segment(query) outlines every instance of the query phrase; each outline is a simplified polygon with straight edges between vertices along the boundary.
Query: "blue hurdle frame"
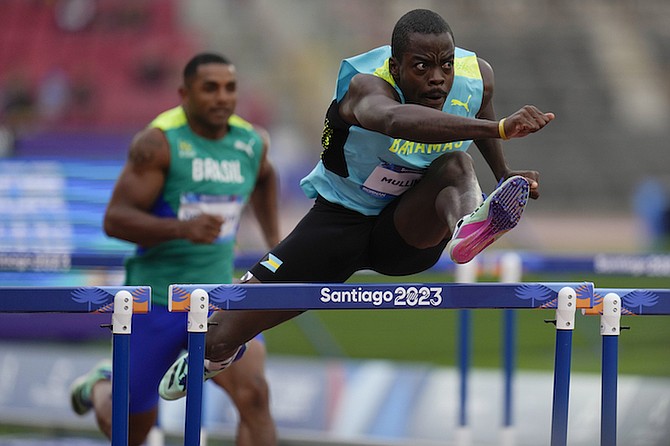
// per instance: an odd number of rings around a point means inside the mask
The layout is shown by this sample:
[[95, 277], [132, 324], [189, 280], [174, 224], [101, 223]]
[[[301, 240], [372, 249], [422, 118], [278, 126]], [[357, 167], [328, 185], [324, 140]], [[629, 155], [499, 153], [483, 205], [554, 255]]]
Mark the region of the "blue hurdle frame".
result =
[[192, 292], [190, 298], [187, 327], [188, 333], [188, 364], [186, 408], [184, 444], [190, 446], [200, 446], [201, 442], [202, 396], [204, 382], [203, 377], [204, 373], [205, 347], [205, 338], [207, 330], [207, 320], [209, 308], [209, 294], [203, 290], [199, 289]]
[[600, 432], [601, 446], [616, 446], [617, 432], [616, 433], [617, 419], [618, 367], [618, 341], [620, 333], [621, 299], [616, 293], [609, 293], [603, 297], [603, 308], [600, 320], [600, 333], [602, 337], [601, 396], [601, 427]]
[[113, 349], [112, 370], [112, 437], [111, 442], [113, 446], [123, 446], [128, 445], [129, 427], [129, 368], [130, 340], [132, 312], [132, 295], [126, 289], [116, 293], [114, 299], [114, 311], [112, 317]]
[[567, 442], [567, 429], [568, 423], [570, 378], [572, 343], [572, 333], [574, 329], [576, 308], [576, 296], [573, 289], [563, 288], [559, 294], [556, 315], [556, 341], [554, 371], [551, 441], [551, 446], [565, 446]]

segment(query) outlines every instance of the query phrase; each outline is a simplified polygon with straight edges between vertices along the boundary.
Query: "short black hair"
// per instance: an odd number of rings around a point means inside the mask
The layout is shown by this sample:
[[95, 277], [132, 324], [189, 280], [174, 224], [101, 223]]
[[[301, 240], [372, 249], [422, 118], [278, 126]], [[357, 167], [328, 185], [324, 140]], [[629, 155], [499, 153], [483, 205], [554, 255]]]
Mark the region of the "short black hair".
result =
[[200, 65], [215, 63], [226, 65], [230, 65], [231, 63], [227, 58], [219, 54], [213, 53], [199, 53], [192, 58], [186, 65], [183, 72], [183, 78], [184, 84], [188, 84], [195, 76]]
[[455, 43], [453, 32], [448, 23], [438, 14], [430, 10], [424, 9], [415, 9], [407, 13], [400, 18], [393, 29], [391, 44], [393, 57], [400, 60], [402, 56], [407, 50], [409, 43], [409, 36], [414, 33], [427, 34], [436, 34], [449, 33]]

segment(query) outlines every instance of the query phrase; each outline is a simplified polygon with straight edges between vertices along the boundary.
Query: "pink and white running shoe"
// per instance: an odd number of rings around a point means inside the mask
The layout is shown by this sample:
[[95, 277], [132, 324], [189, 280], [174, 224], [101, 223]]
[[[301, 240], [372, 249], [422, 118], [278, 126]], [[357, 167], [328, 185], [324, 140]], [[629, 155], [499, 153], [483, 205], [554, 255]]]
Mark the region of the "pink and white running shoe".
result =
[[520, 176], [514, 176], [509, 178], [493, 191], [475, 211], [463, 217], [457, 224], [452, 237], [447, 246], [451, 259], [456, 263], [461, 264], [469, 262], [478, 254], [504, 234], [516, 226], [528, 201], [530, 187], [528, 180]]

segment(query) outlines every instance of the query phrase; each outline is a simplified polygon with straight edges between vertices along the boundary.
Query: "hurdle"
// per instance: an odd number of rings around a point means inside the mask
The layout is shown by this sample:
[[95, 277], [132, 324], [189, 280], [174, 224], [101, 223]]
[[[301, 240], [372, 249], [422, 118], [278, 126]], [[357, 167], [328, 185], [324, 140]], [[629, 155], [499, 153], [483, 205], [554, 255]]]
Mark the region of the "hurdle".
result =
[[89, 287], [0, 287], [0, 311], [6, 313], [112, 313], [110, 328], [113, 334], [112, 412], [112, 446], [128, 446], [129, 386], [129, 351], [132, 314], [148, 313], [151, 308], [151, 288], [140, 286], [123, 286], [119, 287], [107, 286]]
[[[204, 333], [207, 324], [202, 322], [202, 305], [208, 305], [208, 310], [288, 310], [437, 309], [555, 309], [557, 316], [557, 351], [556, 360], [561, 363], [568, 362], [568, 367], [555, 372], [554, 407], [552, 415], [552, 430], [564, 433], [563, 437], [567, 437], [567, 397], [569, 393], [569, 364], [571, 336], [560, 335], [561, 330], [571, 335], [574, 327], [574, 315], [577, 308], [590, 308], [594, 306], [593, 284], [589, 282], [573, 283], [534, 283], [428, 284], [412, 283], [380, 284], [284, 284], [172, 284], [169, 289], [169, 311], [189, 313], [189, 346], [189, 350], [194, 349], [195, 355], [201, 358], [199, 351], [204, 349]], [[200, 445], [200, 425], [201, 421], [203, 361], [189, 362], [189, 378], [187, 382], [187, 411], [185, 431], [185, 445]], [[291, 299], [277, 299], [276, 296], [291, 296]], [[561, 442], [552, 441], [552, 446], [561, 446]], [[192, 386], [191, 376], [196, 382]]]

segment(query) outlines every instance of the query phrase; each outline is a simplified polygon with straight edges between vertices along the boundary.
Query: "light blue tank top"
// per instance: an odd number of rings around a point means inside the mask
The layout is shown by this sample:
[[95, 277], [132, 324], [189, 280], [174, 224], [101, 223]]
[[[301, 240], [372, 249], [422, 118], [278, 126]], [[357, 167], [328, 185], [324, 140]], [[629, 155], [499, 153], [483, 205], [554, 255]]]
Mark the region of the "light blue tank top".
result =
[[[324, 154], [312, 172], [302, 179], [301, 186], [307, 197], [314, 198], [318, 194], [330, 201], [366, 215], [377, 215], [394, 198], [419, 180], [425, 170], [434, 159], [447, 152], [467, 150], [472, 141], [457, 141], [439, 144], [424, 144], [395, 138], [355, 126], [349, 126], [343, 143], [331, 141], [333, 131], [327, 119], [323, 138], [324, 150], [337, 151], [345, 168], [337, 173], [324, 162]], [[475, 53], [456, 47], [454, 64], [455, 76], [452, 88], [441, 111], [467, 117], [475, 117], [481, 106], [483, 91], [483, 82]], [[358, 73], [375, 74], [388, 82], [395, 88], [404, 104], [405, 98], [390, 74], [388, 61], [391, 56], [391, 46], [384, 46], [345, 60], [341, 63], [333, 101], [340, 102], [348, 90], [351, 79]]]

